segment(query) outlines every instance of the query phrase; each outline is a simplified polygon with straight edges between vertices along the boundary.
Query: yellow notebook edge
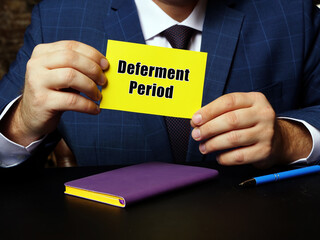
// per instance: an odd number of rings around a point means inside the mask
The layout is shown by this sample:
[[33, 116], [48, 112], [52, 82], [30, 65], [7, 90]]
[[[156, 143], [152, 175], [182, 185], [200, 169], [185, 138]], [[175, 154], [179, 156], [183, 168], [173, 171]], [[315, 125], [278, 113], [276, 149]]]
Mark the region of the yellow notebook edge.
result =
[[99, 202], [105, 203], [110, 205], [119, 207], [123, 208], [126, 206], [126, 202], [124, 198], [123, 197], [105, 193], [97, 192], [79, 188], [73, 187], [66, 185], [65, 186], [65, 194], [83, 198]]

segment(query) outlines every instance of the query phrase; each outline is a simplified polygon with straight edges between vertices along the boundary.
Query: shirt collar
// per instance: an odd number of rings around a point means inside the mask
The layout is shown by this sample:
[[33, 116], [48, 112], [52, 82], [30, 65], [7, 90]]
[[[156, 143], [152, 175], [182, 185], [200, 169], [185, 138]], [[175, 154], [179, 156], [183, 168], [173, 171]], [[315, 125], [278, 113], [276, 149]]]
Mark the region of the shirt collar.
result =
[[202, 32], [205, 15], [206, 6], [207, 0], [199, 0], [197, 4], [192, 12], [187, 19], [180, 23], [173, 19], [169, 16], [156, 4], [151, 0], [135, 0], [141, 25], [142, 30], [145, 40], [149, 40], [168, 28], [175, 25], [182, 25], [187, 26]]

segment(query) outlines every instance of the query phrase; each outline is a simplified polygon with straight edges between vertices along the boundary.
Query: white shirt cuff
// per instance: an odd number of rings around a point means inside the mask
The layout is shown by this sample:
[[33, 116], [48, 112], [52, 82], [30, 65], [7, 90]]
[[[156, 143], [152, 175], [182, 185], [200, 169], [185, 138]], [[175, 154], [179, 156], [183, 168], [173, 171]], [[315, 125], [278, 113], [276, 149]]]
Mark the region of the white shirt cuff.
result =
[[278, 118], [281, 119], [286, 119], [299, 122], [303, 124], [308, 130], [311, 135], [313, 142], [312, 150], [311, 151], [307, 158], [302, 158], [295, 161], [290, 164], [302, 164], [313, 165], [320, 157], [320, 131], [305, 121], [303, 120], [293, 118], [283, 117]]
[[[14, 142], [7, 138], [2, 134], [0, 132], [0, 167], [6, 168], [11, 167], [18, 165], [28, 159], [33, 151], [41, 144], [45, 137], [32, 143], [26, 147], [25, 147]], [[20, 97], [20, 96], [15, 99], [9, 103], [0, 115], [0, 121], [5, 115], [12, 106]]]

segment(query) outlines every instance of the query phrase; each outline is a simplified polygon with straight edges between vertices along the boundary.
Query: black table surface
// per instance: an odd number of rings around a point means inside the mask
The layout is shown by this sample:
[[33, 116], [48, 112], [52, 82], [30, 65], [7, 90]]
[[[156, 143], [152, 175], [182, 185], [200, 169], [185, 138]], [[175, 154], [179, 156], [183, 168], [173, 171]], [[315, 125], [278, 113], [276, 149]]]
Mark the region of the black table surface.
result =
[[304, 239], [319, 239], [320, 215], [320, 174], [316, 174], [251, 188], [241, 188], [237, 185], [244, 180], [259, 175], [268, 173], [275, 170], [262, 171], [249, 166], [233, 167], [222, 167], [215, 165], [203, 165], [207, 167], [217, 168], [220, 174], [218, 179], [213, 180], [146, 200], [123, 209], [92, 201], [70, 196], [64, 195], [64, 183], [71, 180], [116, 168], [117, 167], [87, 167], [65, 168], [27, 169], [0, 169], [0, 239], [196, 239]]

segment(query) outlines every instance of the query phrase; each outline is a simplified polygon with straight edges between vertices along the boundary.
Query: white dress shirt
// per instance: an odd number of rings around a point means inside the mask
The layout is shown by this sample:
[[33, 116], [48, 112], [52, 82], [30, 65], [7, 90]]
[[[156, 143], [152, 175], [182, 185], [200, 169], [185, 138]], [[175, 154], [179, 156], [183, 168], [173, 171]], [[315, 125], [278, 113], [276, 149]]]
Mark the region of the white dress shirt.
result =
[[[188, 18], [181, 22], [178, 22], [169, 16], [156, 4], [151, 0], [135, 0], [143, 34], [147, 45], [151, 45], [165, 47], [172, 47], [165, 37], [161, 36], [160, 33], [166, 29], [177, 24], [187, 26], [196, 29], [197, 32], [190, 41], [188, 49], [194, 51], [200, 51], [201, 45], [203, 25], [205, 16], [205, 12], [207, 0], [200, 0]], [[17, 165], [27, 159], [35, 148], [40, 144], [42, 140], [31, 143], [28, 147], [24, 147], [11, 141], [0, 133], [0, 167], [9, 167]], [[293, 163], [299, 163], [312, 164], [320, 155], [320, 131], [315, 128], [306, 122], [296, 119], [290, 119], [292, 120], [301, 122], [308, 128], [313, 140], [313, 147], [311, 152], [307, 158], [303, 159], [298, 159]], [[0, 116], [0, 121], [8, 110], [16, 100], [15, 98], [5, 109]]]
[[[17, 165], [21, 163], [27, 159], [43, 140], [43, 139], [33, 142], [29, 145], [25, 147], [14, 142], [5, 137], [1, 132], [0, 134], [0, 167], [12, 167]], [[7, 105], [3, 112], [0, 115], [0, 123], [1, 125], [1, 121], [4, 116], [12, 106], [12, 105], [21, 97], [19, 96]]]

